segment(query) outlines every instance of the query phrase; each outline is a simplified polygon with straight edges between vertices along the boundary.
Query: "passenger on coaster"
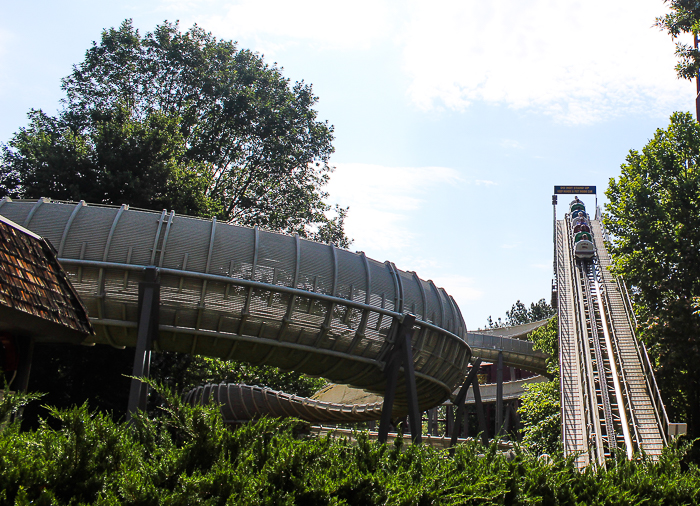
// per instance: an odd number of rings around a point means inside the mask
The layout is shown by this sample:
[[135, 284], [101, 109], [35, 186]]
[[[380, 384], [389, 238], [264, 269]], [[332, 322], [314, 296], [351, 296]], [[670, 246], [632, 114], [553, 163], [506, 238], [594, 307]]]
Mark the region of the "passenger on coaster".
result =
[[575, 237], [575, 242], [577, 243], [582, 240], [584, 240], [591, 241], [591, 237], [589, 233], [585, 232], [579, 232]]

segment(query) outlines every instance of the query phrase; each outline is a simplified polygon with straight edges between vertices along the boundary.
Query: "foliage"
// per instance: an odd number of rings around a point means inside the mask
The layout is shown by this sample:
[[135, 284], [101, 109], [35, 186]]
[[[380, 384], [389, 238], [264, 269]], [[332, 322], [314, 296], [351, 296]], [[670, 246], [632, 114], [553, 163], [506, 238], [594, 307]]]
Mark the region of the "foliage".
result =
[[[97, 345], [91, 347], [41, 343], [37, 345], [34, 354], [32, 372], [28, 389], [45, 391], [44, 403], [63, 409], [76, 405], [86, 404], [90, 409], [108, 413], [116, 420], [126, 415], [131, 380], [127, 376], [133, 372], [134, 349], [119, 350], [103, 345]], [[214, 359], [172, 352], [152, 353], [151, 377], [179, 393], [183, 393], [200, 384], [211, 382], [234, 382], [263, 386], [293, 394], [306, 397], [310, 396], [325, 385], [325, 380], [309, 377], [293, 371], [286, 372], [272, 367], [256, 366], [240, 362]], [[40, 416], [46, 416], [46, 409], [34, 402], [25, 408], [23, 418], [25, 427], [38, 427]]]
[[[60, 343], [37, 343], [34, 350], [32, 368], [28, 387], [29, 391], [41, 391], [46, 393], [42, 403], [61, 408], [67, 408], [85, 403], [92, 409], [112, 414], [117, 420], [126, 414], [130, 384], [130, 380], [127, 376], [133, 372], [134, 352], [133, 348], [117, 349], [105, 345], [83, 346]], [[32, 403], [25, 408], [23, 415], [23, 427], [38, 427], [40, 416], [46, 416], [46, 409], [37, 403]]]
[[518, 410], [523, 426], [523, 434], [522, 445], [536, 454], [561, 454], [563, 450], [561, 436], [561, 416], [559, 370], [558, 349], [558, 322], [557, 317], [552, 317], [548, 323], [532, 332], [528, 337], [534, 343], [532, 348], [543, 351], [549, 355], [547, 362], [547, 369], [551, 379], [545, 382], [533, 383], [525, 386], [526, 392], [521, 398], [521, 405]]
[[[696, 36], [700, 31], [700, 3], [696, 0], [664, 0], [664, 3], [669, 4], [671, 12], [661, 17], [657, 17], [655, 25], [670, 35], [675, 40], [682, 34], [690, 33]], [[697, 77], [700, 69], [700, 52], [692, 46], [677, 41], [676, 46], [676, 55], [679, 60], [675, 67], [679, 78], [692, 80]]]
[[55, 118], [37, 109], [29, 112], [29, 126], [19, 130], [3, 148], [0, 170], [0, 193], [29, 198], [47, 197], [154, 208], [168, 208], [180, 213], [211, 216], [241, 224], [294, 233], [346, 247], [350, 244], [342, 228], [347, 209], [325, 205], [326, 192], [322, 191], [332, 169], [327, 163], [332, 152], [333, 127], [317, 120], [313, 88], [302, 81], [291, 85], [276, 65], [267, 65], [259, 54], [237, 48], [232, 41], [219, 40], [196, 25], [183, 34], [178, 25], [165, 22], [143, 37], [128, 19], [117, 29], [104, 30], [100, 41], [87, 50], [84, 60], [63, 81], [63, 108]]
[[659, 129], [641, 152], [631, 150], [618, 179], [611, 179], [606, 194], [609, 200], [604, 224], [615, 239], [609, 248], [614, 260], [614, 272], [622, 276], [629, 285], [640, 327], [639, 334], [649, 348], [649, 355], [656, 363], [658, 381], [672, 419], [687, 422], [690, 434], [696, 436], [700, 433], [700, 370], [697, 366], [697, 358], [700, 354], [700, 316], [694, 311], [693, 302], [700, 294], [700, 126], [689, 113], [673, 113], [668, 129]]
[[33, 401], [40, 399], [44, 394], [33, 392], [14, 392], [10, 391], [9, 385], [5, 384], [4, 389], [0, 393], [0, 428], [10, 422], [13, 416], [21, 412], [25, 406]]
[[555, 376], [559, 374], [559, 351], [558, 328], [558, 318], [553, 315], [546, 324], [532, 331], [528, 336], [528, 340], [533, 341], [533, 349], [542, 351], [548, 354], [547, 365], [548, 375]]
[[244, 362], [228, 361], [173, 352], [161, 352], [154, 357], [152, 364], [153, 371], [152, 378], [163, 383], [178, 392], [184, 392], [201, 384], [214, 382], [237, 383], [261, 386], [303, 397], [309, 397], [326, 385], [326, 380], [319, 378], [312, 378], [293, 371], [283, 371], [274, 367], [253, 365]]
[[[2, 149], [0, 160], [0, 195], [33, 198], [44, 196], [62, 200], [80, 200], [153, 209], [168, 208], [180, 213], [221, 219], [300, 235], [345, 247], [350, 245], [342, 227], [347, 209], [325, 205], [326, 193], [322, 190], [332, 170], [328, 163], [332, 151], [333, 127], [318, 120], [312, 87], [302, 82], [291, 84], [282, 74], [282, 69], [265, 63], [260, 55], [237, 48], [233, 42], [218, 39], [196, 26], [183, 33], [177, 24], [164, 23], [142, 37], [127, 19], [119, 28], [106, 29], [62, 83], [65, 94], [62, 109], [55, 117], [35, 109], [29, 113], [29, 125], [20, 129]], [[119, 417], [125, 412], [129, 381], [123, 375], [132, 373], [133, 352], [99, 347], [43, 346], [36, 354], [30, 388], [48, 391], [47, 402], [63, 408], [84, 402]], [[194, 378], [213, 380], [215, 370], [226, 378], [288, 388], [291, 393], [309, 393], [319, 382], [295, 374], [236, 364], [157, 356], [153, 369], [157, 377], [173, 379], [176, 369], [183, 376], [174, 382], [187, 389]], [[35, 420], [41, 409], [31, 406], [25, 419]], [[183, 359], [195, 370], [182, 369]]]
[[210, 216], [220, 211], [218, 203], [206, 194], [207, 183], [202, 165], [188, 161], [184, 158], [186, 143], [180, 132], [177, 119], [155, 110], [142, 120], [133, 116], [124, 106], [115, 105], [114, 109], [94, 113], [81, 129], [64, 117], [54, 118], [41, 111], [31, 111], [29, 127], [20, 129], [3, 149], [3, 155], [0, 188], [8, 195], [28, 197], [47, 196], [62, 200], [85, 200], [89, 202], [118, 204], [127, 203], [135, 207], [155, 209], [163, 208], [174, 209], [181, 213]]
[[546, 319], [554, 315], [557, 312], [542, 298], [536, 303], [531, 303], [529, 310], [519, 299], [512, 307], [511, 310], [506, 312], [506, 319], [504, 323], [500, 317], [494, 322], [491, 316], [488, 317], [487, 324], [487, 328], [497, 328], [509, 326], [514, 326]]
[[381, 445], [370, 441], [366, 433], [356, 433], [354, 442], [347, 439], [315, 438], [304, 434], [304, 424], [293, 420], [277, 421], [266, 419], [231, 430], [224, 426], [217, 406], [183, 406], [178, 396], [163, 392], [166, 401], [159, 417], [153, 419], [139, 412], [130, 424], [117, 422], [84, 406], [65, 410], [51, 410], [52, 424], [44, 423], [34, 432], [20, 432], [14, 423], [0, 433], [0, 505], [21, 504], [252, 504], [392, 504], [396, 505], [447, 504], [686, 504], [698, 502], [700, 473], [696, 465], [682, 463], [684, 449], [669, 448], [657, 463], [646, 459], [622, 462], [608, 470], [577, 471], [570, 461], [555, 457], [548, 462], [518, 448], [509, 456], [497, 451], [496, 445], [485, 448], [474, 442], [458, 446], [453, 456], [430, 446]]

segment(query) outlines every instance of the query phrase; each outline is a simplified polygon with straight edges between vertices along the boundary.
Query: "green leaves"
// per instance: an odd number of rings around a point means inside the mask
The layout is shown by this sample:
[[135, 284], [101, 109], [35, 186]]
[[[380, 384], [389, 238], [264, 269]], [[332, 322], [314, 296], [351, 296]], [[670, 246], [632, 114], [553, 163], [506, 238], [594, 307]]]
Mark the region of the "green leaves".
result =
[[224, 427], [217, 405], [191, 407], [155, 383], [151, 385], [163, 395], [165, 408], [154, 418], [138, 412], [129, 423], [118, 423], [83, 406], [65, 410], [49, 409], [50, 417], [34, 432], [0, 431], [0, 504], [122, 504], [145, 505], [176, 504], [518, 504], [630, 504], [639, 502], [677, 504], [697, 502], [700, 474], [694, 464], [680, 464], [686, 449], [667, 449], [657, 464], [645, 458], [630, 462], [623, 459], [610, 470], [578, 472], [569, 460], [553, 457], [546, 461], [518, 448], [506, 455], [498, 451], [495, 445], [485, 448], [473, 441], [457, 447], [454, 455], [426, 445], [395, 447], [372, 442], [366, 433], [354, 433], [353, 440], [310, 437], [298, 434], [299, 421], [264, 419], [235, 428]]
[[291, 85], [276, 65], [267, 65], [259, 54], [237, 48], [234, 42], [219, 40], [196, 25], [182, 33], [178, 24], [164, 23], [142, 36], [127, 19], [118, 29], [103, 30], [102, 39], [88, 50], [83, 61], [62, 81], [64, 108], [55, 119], [38, 110], [30, 112], [30, 126], [21, 130], [4, 146], [0, 174], [0, 190], [8, 195], [92, 201], [149, 208], [169, 208], [178, 212], [222, 219], [302, 235], [347, 247], [349, 242], [342, 229], [346, 208], [333, 209], [324, 202], [328, 195], [322, 190], [333, 168], [327, 165], [332, 152], [333, 126], [317, 120], [313, 88], [302, 81]]
[[[691, 33], [697, 35], [700, 31], [700, 3], [695, 0], [663, 0], [670, 5], [671, 12], [662, 17], [657, 17], [655, 24], [660, 29], [665, 31], [675, 39], [683, 33]], [[700, 53], [692, 46], [681, 43], [676, 43], [676, 56], [680, 59], [675, 68], [679, 78], [690, 79], [696, 78], [700, 69]]]
[[668, 129], [659, 129], [641, 152], [631, 151], [618, 179], [611, 179], [606, 194], [608, 198], [604, 223], [614, 240], [610, 247], [616, 273], [622, 275], [629, 285], [640, 327], [639, 331], [658, 369], [657, 377], [672, 418], [686, 421], [692, 434], [697, 434], [700, 417], [700, 374], [695, 364], [700, 348], [700, 315], [694, 314], [693, 301], [700, 293], [700, 126], [689, 113], [673, 113]]
[[521, 398], [521, 405], [518, 410], [523, 426], [523, 434], [522, 445], [530, 451], [537, 454], [561, 455], [563, 450], [561, 438], [561, 413], [559, 380], [558, 321], [557, 317], [552, 317], [548, 323], [532, 332], [528, 337], [533, 343], [534, 349], [543, 351], [549, 355], [547, 362], [547, 369], [550, 376], [550, 381], [530, 384], [525, 386], [526, 392]]

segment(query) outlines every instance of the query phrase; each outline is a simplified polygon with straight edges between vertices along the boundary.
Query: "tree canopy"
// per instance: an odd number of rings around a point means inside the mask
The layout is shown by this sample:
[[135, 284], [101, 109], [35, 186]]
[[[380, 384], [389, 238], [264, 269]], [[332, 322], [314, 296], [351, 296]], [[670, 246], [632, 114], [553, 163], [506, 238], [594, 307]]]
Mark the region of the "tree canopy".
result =
[[[663, 0], [670, 6], [671, 12], [663, 16], [657, 17], [655, 25], [668, 33], [675, 39], [685, 32], [696, 36], [700, 31], [700, 2], [696, 0]], [[676, 55], [679, 60], [676, 66], [676, 70], [679, 78], [690, 79], [696, 78], [700, 69], [700, 52], [693, 46], [679, 42], [676, 45]]]
[[519, 300], [512, 306], [511, 310], [506, 312], [506, 320], [504, 321], [499, 317], [497, 321], [493, 321], [491, 316], [488, 317], [487, 324], [487, 328], [498, 328], [508, 326], [514, 326], [523, 324], [548, 319], [557, 312], [542, 298], [536, 303], [531, 303], [529, 308]]
[[[328, 160], [332, 153], [333, 127], [317, 118], [313, 88], [302, 81], [293, 84], [283, 76], [281, 68], [266, 63], [260, 55], [215, 37], [196, 25], [183, 33], [177, 23], [164, 23], [142, 36], [127, 19], [117, 28], [106, 29], [61, 84], [65, 93], [60, 111], [54, 116], [40, 110], [29, 111], [29, 124], [19, 129], [0, 151], [0, 195], [27, 198], [47, 197], [155, 209], [167, 208], [182, 213], [259, 226], [346, 247], [350, 244], [342, 225], [347, 209], [326, 205], [324, 187], [332, 170]], [[92, 406], [113, 412], [117, 417], [125, 410], [129, 379], [122, 375], [132, 373], [133, 351], [98, 347], [94, 349], [38, 345], [30, 388], [49, 392], [48, 402], [63, 407], [89, 400]], [[154, 360], [155, 375], [177, 388], [188, 389], [197, 381], [223, 380], [246, 381], [306, 396], [319, 387], [319, 381], [293, 373], [172, 354], [158, 354]]]
[[649, 345], [650, 356], [656, 360], [657, 376], [671, 416], [683, 418], [693, 435], [700, 435], [700, 369], [696, 366], [700, 353], [700, 319], [693, 304], [700, 295], [700, 126], [689, 113], [673, 113], [668, 128], [658, 130], [641, 152], [631, 150], [618, 178], [610, 180], [604, 223], [614, 239], [610, 247], [616, 273], [623, 276], [630, 286], [641, 337]]
[[57, 117], [36, 109], [29, 112], [29, 126], [21, 128], [3, 148], [0, 169], [0, 193], [15, 197], [79, 200], [151, 208], [170, 208], [177, 212], [205, 216], [292, 233], [346, 247], [350, 244], [342, 229], [346, 209], [324, 203], [327, 196], [323, 189], [333, 168], [328, 163], [332, 152], [333, 126], [318, 120], [312, 87], [302, 81], [292, 85], [275, 64], [267, 65], [261, 56], [248, 50], [239, 50], [234, 42], [219, 40], [196, 25], [182, 33], [177, 23], [164, 23], [142, 36], [127, 19], [118, 29], [103, 30], [100, 43], [94, 42], [83, 59], [61, 83], [66, 94]]

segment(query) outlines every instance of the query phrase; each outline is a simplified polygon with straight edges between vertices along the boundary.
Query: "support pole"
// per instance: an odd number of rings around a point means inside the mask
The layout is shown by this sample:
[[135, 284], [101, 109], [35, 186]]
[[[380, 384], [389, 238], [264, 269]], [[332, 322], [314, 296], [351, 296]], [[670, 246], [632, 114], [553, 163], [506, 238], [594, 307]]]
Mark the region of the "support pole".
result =
[[[27, 392], [33, 359], [35, 341], [34, 336], [22, 339], [17, 339], [17, 342], [19, 350], [19, 362], [17, 365], [17, 373], [13, 382], [14, 384], [14, 390], [20, 392]], [[11, 417], [12, 421], [22, 418], [24, 408], [21, 408]]]
[[555, 193], [553, 196], [552, 194], [553, 216], [553, 276], [552, 283], [551, 306], [556, 309], [557, 298], [556, 293], [558, 292], [557, 279], [557, 255], [556, 232], [556, 209], [558, 197]]
[[21, 392], [27, 392], [33, 357], [35, 341], [34, 337], [27, 337], [29, 338], [17, 339], [19, 350], [19, 360], [16, 377], [14, 381], [14, 390]]
[[512, 409], [512, 402], [505, 403], [504, 421], [502, 427], [502, 434], [508, 435], [510, 430], [510, 424]]
[[456, 444], [460, 431], [460, 425], [464, 422], [466, 426], [466, 403], [465, 403], [469, 388], [476, 378], [481, 363], [481, 359], [477, 357], [471, 368], [464, 383], [460, 389], [453, 405], [457, 406], [457, 410], [451, 436], [450, 447], [454, 446]]
[[144, 281], [139, 283], [138, 325], [137, 330], [137, 343], [132, 374], [127, 417], [139, 410], [146, 410], [148, 386], [137, 378], [149, 378], [150, 368], [151, 351], [154, 339], [157, 339], [159, 322], [159, 304], [160, 284], [156, 267], [146, 267]]
[[379, 442], [383, 443], [387, 441], [393, 406], [400, 369], [403, 364], [408, 410], [409, 426], [413, 443], [421, 443], [422, 425], [418, 402], [411, 340], [413, 333], [413, 327], [415, 320], [415, 315], [405, 314], [400, 320], [396, 319], [392, 325], [394, 340], [387, 362], [385, 373], [387, 380], [378, 437]]
[[484, 407], [481, 398], [478, 380], [479, 379], [475, 376], [472, 382], [473, 387], [474, 391], [475, 405], [480, 433], [481, 433], [482, 444], [485, 446], [488, 446], [488, 438], [486, 422], [485, 418]]
[[[700, 75], [696, 75], [696, 101], [695, 99], [696, 107], [696, 120], [700, 122]], [[698, 49], [698, 34], [694, 32], [694, 47], [697, 52]]]
[[445, 408], [445, 436], [449, 435], [452, 433], [454, 422], [454, 417], [455, 411], [453, 405], [447, 405]]
[[504, 408], [503, 403], [503, 352], [499, 350], [497, 362], [497, 390], [496, 403], [495, 430], [494, 434], [497, 439], [501, 434], [503, 423]]

